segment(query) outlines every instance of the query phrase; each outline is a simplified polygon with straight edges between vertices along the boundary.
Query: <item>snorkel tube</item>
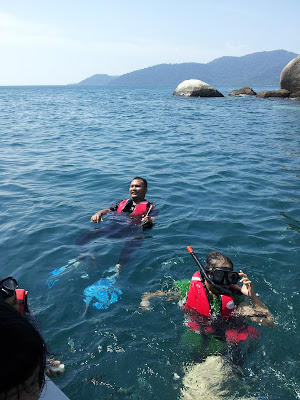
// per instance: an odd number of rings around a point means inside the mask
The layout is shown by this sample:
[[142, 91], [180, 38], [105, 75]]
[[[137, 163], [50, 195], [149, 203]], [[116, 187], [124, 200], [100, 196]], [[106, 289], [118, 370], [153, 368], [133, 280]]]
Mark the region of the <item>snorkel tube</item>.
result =
[[231, 296], [232, 294], [230, 291], [214, 283], [207, 275], [205, 271], [205, 268], [195, 254], [191, 246], [189, 246], [188, 245], [187, 250], [191, 255], [195, 261], [200, 271], [200, 275], [203, 282], [205, 280], [211, 285], [222, 294], [224, 294], [228, 296]]
[[155, 207], [151, 204], [148, 211], [147, 212], [145, 216], [146, 217], [148, 217], [154, 208]]

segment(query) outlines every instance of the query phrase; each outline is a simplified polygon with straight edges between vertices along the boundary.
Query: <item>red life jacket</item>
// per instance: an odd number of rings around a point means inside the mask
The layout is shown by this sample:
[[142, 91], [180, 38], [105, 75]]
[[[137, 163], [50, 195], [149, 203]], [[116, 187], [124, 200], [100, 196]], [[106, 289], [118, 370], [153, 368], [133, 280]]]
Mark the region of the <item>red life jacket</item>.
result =
[[[147, 211], [147, 205], [151, 203], [145, 200], [141, 202], [136, 205], [134, 211], [129, 215], [132, 216], [141, 216], [146, 215]], [[131, 199], [126, 199], [128, 200], [122, 200], [119, 204], [117, 209], [116, 212], [121, 213], [130, 200]]]
[[[186, 302], [184, 308], [187, 312], [191, 312], [195, 311], [203, 317], [202, 323], [199, 323], [199, 319], [194, 315], [190, 314], [187, 324], [191, 330], [200, 331], [213, 334], [215, 331], [214, 327], [211, 323], [210, 316], [212, 318], [211, 309], [205, 288], [203, 283], [201, 282], [199, 272], [197, 271], [192, 278]], [[228, 343], [237, 343], [245, 340], [250, 337], [256, 338], [259, 336], [259, 332], [254, 327], [248, 326], [243, 324], [240, 328], [230, 328], [225, 330], [225, 338]], [[233, 319], [235, 307], [233, 296], [221, 295], [221, 316], [225, 319]]]
[[[200, 279], [199, 270], [193, 276], [191, 282], [186, 303], [185, 306], [186, 310], [193, 309], [202, 316], [207, 317], [211, 317], [211, 310], [204, 285], [203, 284]], [[233, 296], [221, 295], [221, 316], [224, 318], [232, 318], [234, 314], [234, 310], [235, 306]]]
[[24, 312], [28, 312], [28, 308], [27, 299], [28, 291], [27, 291], [24, 289], [17, 289], [15, 290], [16, 294], [16, 299], [19, 305], [19, 311], [23, 316]]

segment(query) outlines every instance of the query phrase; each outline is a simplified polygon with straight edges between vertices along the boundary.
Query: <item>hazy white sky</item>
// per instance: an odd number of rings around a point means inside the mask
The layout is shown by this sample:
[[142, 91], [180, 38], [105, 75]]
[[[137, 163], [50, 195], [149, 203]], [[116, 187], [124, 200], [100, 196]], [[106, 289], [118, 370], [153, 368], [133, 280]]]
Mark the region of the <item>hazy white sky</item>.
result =
[[241, 56], [255, 52], [282, 49], [300, 54], [299, 16], [300, 12], [300, 0], [201, 0], [152, 0], [148, 2], [141, 0], [83, 0], [0, 0], [0, 85], [44, 85], [76, 83], [94, 74], [103, 73], [111, 75], [118, 75], [161, 63], [171, 63], [194, 62], [205, 63], [222, 56]]

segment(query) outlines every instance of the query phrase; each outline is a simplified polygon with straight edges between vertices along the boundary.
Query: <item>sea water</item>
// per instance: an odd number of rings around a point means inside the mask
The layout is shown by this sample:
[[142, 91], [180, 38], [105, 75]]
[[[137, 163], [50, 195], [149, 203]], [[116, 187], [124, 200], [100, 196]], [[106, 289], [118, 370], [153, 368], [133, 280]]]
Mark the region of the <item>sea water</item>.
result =
[[[293, 399], [300, 398], [299, 375], [299, 241], [300, 226], [299, 205], [299, 176], [300, 102], [283, 99], [259, 99], [255, 97], [193, 98], [172, 97], [173, 88], [64, 87], [0, 87], [0, 115], [1, 277], [14, 276], [29, 293], [30, 308], [42, 324], [44, 336], [58, 359], [65, 364], [66, 372], [54, 382], [72, 399], [179, 399], [187, 369], [205, 361], [196, 358], [183, 340], [185, 329], [183, 312], [175, 301], [151, 299], [152, 311], [141, 310], [140, 303], [143, 293], [171, 287], [174, 280], [190, 278], [197, 268], [185, 248], [190, 244], [202, 260], [213, 250], [224, 252], [233, 260], [236, 269], [247, 272], [262, 300], [268, 305], [275, 319], [275, 328], [258, 328], [261, 334], [239, 369], [239, 377], [229, 378], [224, 398], [244, 398]], [[129, 184], [136, 175], [145, 177], [149, 184], [147, 197], [159, 211], [154, 228], [144, 233], [133, 226], [129, 236], [112, 232], [116, 223], [112, 215], [107, 215], [101, 224], [91, 224], [90, 218], [95, 212], [127, 197]], [[118, 274], [115, 267], [123, 248], [135, 240], [140, 241]], [[217, 88], [226, 95], [234, 88]]]

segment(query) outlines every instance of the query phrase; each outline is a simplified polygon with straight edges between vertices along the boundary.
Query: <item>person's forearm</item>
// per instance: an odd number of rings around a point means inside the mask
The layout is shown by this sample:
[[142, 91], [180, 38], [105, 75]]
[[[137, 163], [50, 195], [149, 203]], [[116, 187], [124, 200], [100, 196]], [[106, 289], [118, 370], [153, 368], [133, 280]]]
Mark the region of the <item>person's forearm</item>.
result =
[[107, 213], [111, 211], [110, 208], [106, 208], [106, 209], [101, 210], [96, 213], [91, 217], [91, 221], [93, 222], [97, 222], [98, 224], [99, 220], [102, 221], [102, 216], [107, 214]]
[[260, 299], [255, 293], [250, 299], [251, 299], [252, 304], [255, 309], [265, 315], [265, 318], [264, 318], [259, 322], [263, 325], [267, 325], [272, 326], [274, 323], [273, 318], [268, 308], [267, 307]]
[[98, 213], [101, 213], [101, 215], [105, 215], [112, 210], [109, 209], [111, 208], [106, 208], [104, 209], [99, 211]]
[[142, 297], [140, 305], [142, 309], [143, 308], [149, 310], [151, 309], [150, 303], [150, 299], [156, 297], [170, 297], [170, 299], [174, 299], [178, 297], [178, 293], [175, 291], [171, 289], [170, 290], [166, 292], [162, 290], [158, 290], [155, 292], [145, 292]]

